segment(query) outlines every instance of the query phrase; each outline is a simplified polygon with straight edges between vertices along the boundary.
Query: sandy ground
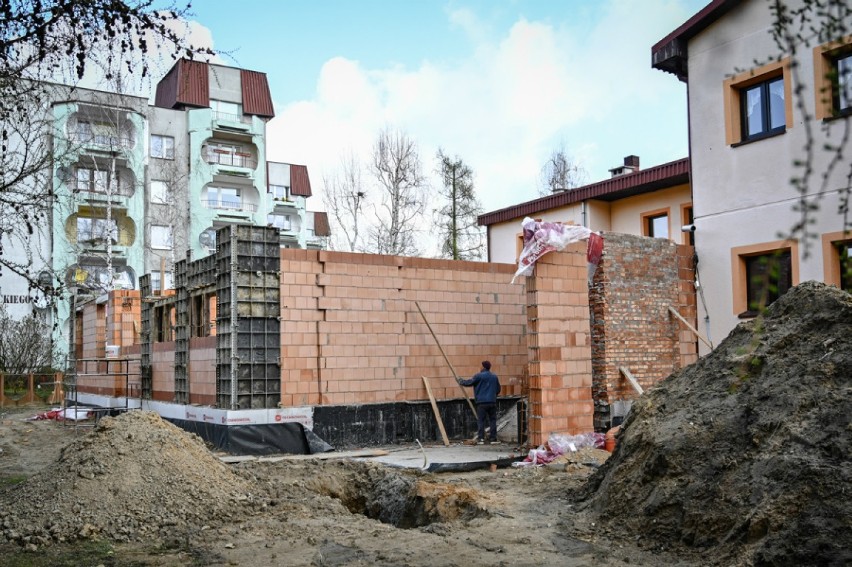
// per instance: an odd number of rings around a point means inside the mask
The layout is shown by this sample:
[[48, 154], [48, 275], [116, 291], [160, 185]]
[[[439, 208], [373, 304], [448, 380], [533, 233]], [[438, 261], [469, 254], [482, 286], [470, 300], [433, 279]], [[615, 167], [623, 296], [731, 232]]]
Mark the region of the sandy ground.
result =
[[[615, 540], [573, 508], [572, 499], [594, 468], [577, 462], [530, 468], [509, 468], [461, 473], [425, 473], [401, 470], [378, 464], [344, 460], [340, 461], [291, 461], [227, 465], [238, 477], [252, 487], [251, 502], [236, 505], [221, 518], [211, 517], [195, 526], [163, 518], [166, 525], [144, 537], [112, 538], [94, 535], [72, 541], [43, 543], [37, 539], [22, 547], [21, 542], [0, 544], [8, 565], [528, 565], [699, 565], [699, 558], [674, 555], [633, 537]], [[0, 503], [19, 490], [35, 501], [40, 493], [22, 479], [32, 477], [42, 492], [63, 490], [35, 480], [69, 465], [59, 461], [62, 448], [73, 442], [74, 449], [91, 436], [92, 429], [49, 421], [25, 421], [40, 409], [2, 409], [0, 423]], [[112, 483], [132, 482], [125, 471], [123, 480], [102, 476], [104, 494], [118, 490]], [[92, 492], [82, 507], [97, 509], [98, 492]], [[53, 513], [60, 515], [65, 501], [56, 496]], [[606, 454], [586, 454], [581, 460], [606, 459]], [[136, 431], [121, 434], [138, 438], [145, 435]], [[82, 489], [72, 480], [78, 502]], [[11, 522], [0, 513], [2, 527]], [[137, 499], [143, 504], [148, 497], [146, 492]]]

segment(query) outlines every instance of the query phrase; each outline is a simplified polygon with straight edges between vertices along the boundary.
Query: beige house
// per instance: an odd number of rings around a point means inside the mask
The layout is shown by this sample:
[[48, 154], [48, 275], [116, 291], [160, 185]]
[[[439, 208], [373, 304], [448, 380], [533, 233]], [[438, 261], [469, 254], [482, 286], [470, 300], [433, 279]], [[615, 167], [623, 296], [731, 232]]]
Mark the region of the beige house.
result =
[[610, 170], [612, 177], [603, 181], [564, 191], [481, 215], [478, 220], [480, 226], [486, 226], [488, 249], [488, 262], [516, 263], [522, 246], [522, 221], [526, 217], [547, 221], [580, 225], [595, 231], [607, 231], [669, 239], [679, 244], [691, 244], [692, 232], [681, 229], [692, 224], [692, 206], [689, 181], [689, 158], [683, 159], [642, 170], [637, 156], [626, 156], [623, 165]]
[[[844, 231], [844, 217], [839, 211], [849, 187], [849, 149], [834, 169], [829, 166], [835, 154], [823, 149], [826, 144], [840, 144], [852, 113], [852, 35], [827, 41], [800, 39], [794, 54], [780, 52], [770, 33], [774, 22], [769, 3], [755, 0], [715, 0], [652, 48], [653, 67], [671, 73], [687, 85], [692, 193], [699, 284], [699, 320], [711, 339], [718, 343], [740, 321], [754, 316], [760, 305], [771, 302], [791, 286], [807, 280], [823, 281], [850, 290], [848, 255], [852, 234]], [[812, 173], [806, 185], [797, 190], [790, 181], [804, 171], [796, 162], [807, 157], [808, 136], [813, 136]], [[793, 230], [802, 220], [801, 200], [818, 204], [806, 226], [810, 237]], [[801, 8], [806, 2], [789, 0], [791, 9]]]

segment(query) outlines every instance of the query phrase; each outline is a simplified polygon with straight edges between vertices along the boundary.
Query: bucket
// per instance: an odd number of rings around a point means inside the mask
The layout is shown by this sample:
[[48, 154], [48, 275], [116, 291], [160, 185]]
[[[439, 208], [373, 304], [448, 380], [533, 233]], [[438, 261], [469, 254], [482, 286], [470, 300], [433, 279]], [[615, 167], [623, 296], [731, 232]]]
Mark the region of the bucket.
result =
[[617, 434], [620, 429], [620, 425], [611, 429], [605, 434], [604, 443], [604, 449], [612, 454], [616, 445], [615, 435]]

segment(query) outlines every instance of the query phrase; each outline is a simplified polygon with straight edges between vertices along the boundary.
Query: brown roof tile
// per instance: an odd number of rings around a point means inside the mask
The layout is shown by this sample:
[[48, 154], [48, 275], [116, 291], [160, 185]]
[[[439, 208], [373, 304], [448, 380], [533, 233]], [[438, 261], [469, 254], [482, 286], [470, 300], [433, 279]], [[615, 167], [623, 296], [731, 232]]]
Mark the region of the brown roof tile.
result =
[[303, 165], [291, 165], [290, 173], [291, 177], [291, 195], [300, 196], [308, 197], [312, 196], [311, 187], [307, 167]]
[[610, 201], [687, 183], [689, 179], [689, 158], [684, 158], [679, 160], [576, 188], [484, 214], [478, 217], [478, 225], [485, 226], [533, 215], [555, 208], [591, 199]]

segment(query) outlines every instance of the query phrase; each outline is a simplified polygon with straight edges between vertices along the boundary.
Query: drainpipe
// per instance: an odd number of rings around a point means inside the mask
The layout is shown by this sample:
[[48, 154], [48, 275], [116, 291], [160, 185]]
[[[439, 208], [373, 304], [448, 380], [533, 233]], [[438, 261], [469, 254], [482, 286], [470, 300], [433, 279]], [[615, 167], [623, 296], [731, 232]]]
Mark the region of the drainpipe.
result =
[[588, 228], [587, 217], [587, 202], [588, 201], [584, 200], [581, 203], [581, 224], [584, 228]]

